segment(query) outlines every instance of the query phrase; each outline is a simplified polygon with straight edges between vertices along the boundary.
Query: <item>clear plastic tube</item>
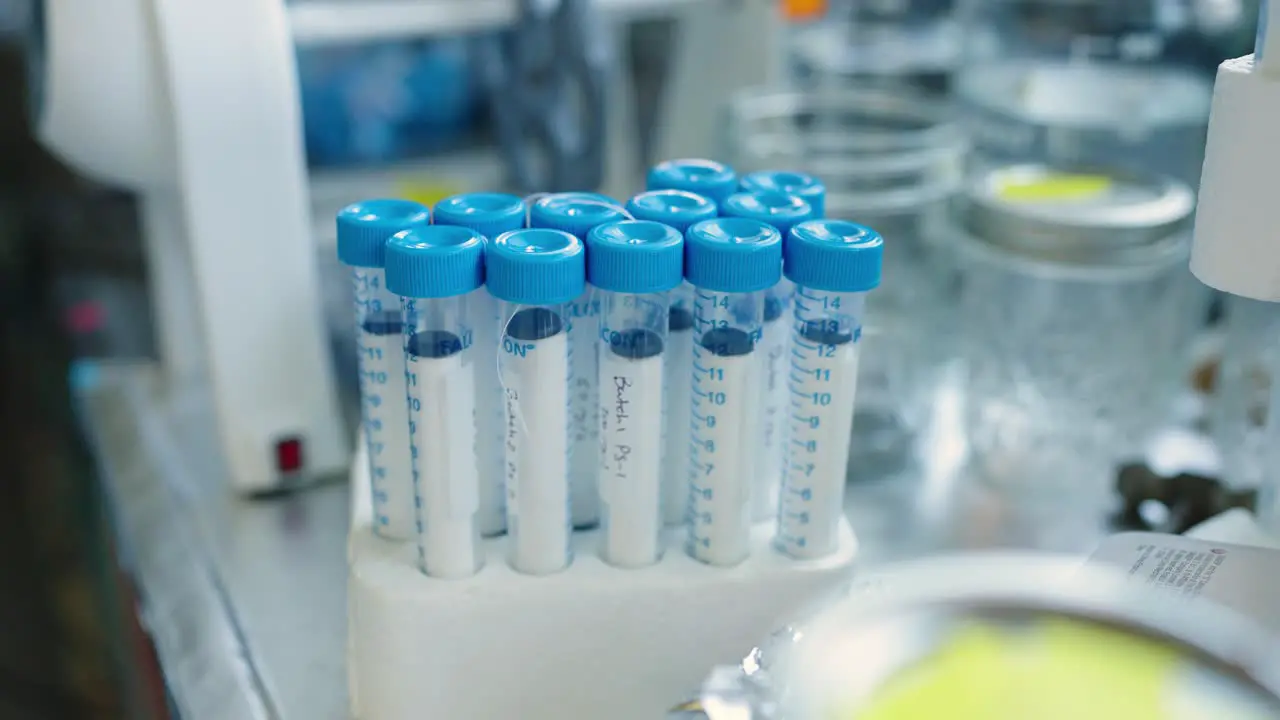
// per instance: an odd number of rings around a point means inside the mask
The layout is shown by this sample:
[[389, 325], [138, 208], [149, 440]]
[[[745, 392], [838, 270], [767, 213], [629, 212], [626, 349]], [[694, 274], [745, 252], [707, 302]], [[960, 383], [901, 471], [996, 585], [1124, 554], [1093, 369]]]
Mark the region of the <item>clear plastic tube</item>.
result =
[[[570, 389], [570, 441], [573, 446], [570, 459], [571, 505], [574, 526], [580, 528], [594, 527], [600, 520], [600, 497], [596, 486], [597, 462], [595, 451], [599, 443], [597, 409], [598, 397], [595, 337], [599, 325], [600, 301], [595, 289], [588, 284], [581, 295], [568, 304], [569, 338], [570, 350], [575, 359]], [[525, 199], [529, 209], [528, 223], [531, 228], [551, 228], [565, 231], [584, 241], [591, 229], [603, 224], [631, 218], [629, 214], [616, 199], [595, 193], [568, 192], [536, 195]]]
[[363, 428], [368, 449], [374, 531], [381, 536], [401, 540], [412, 538], [415, 531], [412, 472], [406, 407], [405, 356], [402, 344], [402, 323], [398, 298], [387, 290], [385, 272], [382, 268], [354, 267], [352, 272], [355, 302], [356, 329]]
[[503, 301], [501, 305], [501, 344], [498, 352], [499, 372], [505, 396], [505, 444], [508, 527], [512, 567], [521, 572], [538, 575], [556, 573], [568, 567], [572, 559], [569, 473], [571, 450], [569, 439], [569, 411], [572, 364], [569, 342], [570, 319], [567, 304], [536, 306]]
[[[479, 362], [475, 370], [477, 427], [480, 448], [488, 448], [479, 454], [480, 504], [477, 519], [482, 535], [491, 536], [503, 533], [506, 528], [503, 454], [495, 449], [502, 447], [504, 436], [503, 403], [496, 362]], [[528, 205], [517, 196], [501, 193], [479, 192], [452, 196], [437, 203], [433, 211], [435, 225], [468, 227], [491, 240], [505, 232], [523, 228], [527, 223]], [[490, 358], [496, 356], [499, 340], [499, 303], [488, 291], [474, 294], [468, 301], [477, 357]]]
[[444, 579], [471, 577], [481, 568], [480, 529], [477, 523], [480, 484], [477, 452], [474, 333], [470, 323], [470, 306], [485, 290], [477, 290], [467, 295], [430, 299], [402, 299], [409, 413], [409, 433], [415, 482], [420, 564], [426, 574]]
[[754, 474], [755, 482], [752, 492], [752, 515], [755, 520], [770, 520], [777, 516], [788, 426], [788, 402], [787, 373], [791, 334], [790, 319], [794, 286], [784, 278], [776, 286], [765, 291], [761, 352], [763, 390], [760, 422], [762, 426], [762, 441], [758, 444], [759, 456]]
[[859, 347], [867, 292], [828, 292], [797, 287], [791, 332], [790, 369], [788, 377], [790, 435], [786, 456], [786, 472], [780, 501], [777, 546], [787, 554], [802, 559], [824, 557], [837, 551], [839, 522], [842, 516], [858, 373]]
[[569, 352], [573, 359], [574, 372], [570, 382], [570, 441], [572, 448], [570, 457], [571, 513], [574, 527], [587, 528], [597, 525], [600, 518], [600, 495], [596, 483], [596, 460], [594, 451], [599, 442], [597, 409], [599, 389], [596, 383], [598, 369], [596, 365], [595, 336], [599, 324], [600, 302], [597, 289], [588, 285], [583, 295], [566, 306], [569, 340]]
[[718, 566], [732, 566], [742, 562], [750, 555], [751, 489], [759, 427], [757, 420], [760, 404], [760, 354], [757, 350], [762, 338], [765, 293], [761, 291], [745, 293], [717, 292], [700, 288], [695, 293], [689, 485], [689, 554], [699, 561]]
[[664, 405], [666, 416], [664, 427], [663, 475], [664, 489], [663, 493], [664, 521], [668, 526], [684, 524], [688, 508], [688, 478], [690, 457], [687, 430], [690, 426], [691, 398], [691, 367], [694, 344], [694, 288], [686, 282], [670, 293], [670, 302], [665, 369]]
[[[477, 430], [481, 439], [479, 447], [488, 449], [478, 453], [477, 460], [480, 484], [477, 523], [483, 536], [500, 535], [506, 531], [505, 470], [501, 448], [505, 440], [505, 411], [496, 362], [478, 362], [475, 371]], [[500, 342], [500, 301], [482, 288], [467, 300], [478, 358], [491, 358], [496, 356]]]
[[602, 505], [603, 544], [601, 553], [606, 561], [616, 566], [631, 568], [649, 566], [662, 558], [661, 531], [664, 524], [662, 462], [664, 375], [670, 306], [667, 293], [633, 294], [597, 290], [601, 303], [598, 346], [599, 374], [600, 461], [598, 483]]

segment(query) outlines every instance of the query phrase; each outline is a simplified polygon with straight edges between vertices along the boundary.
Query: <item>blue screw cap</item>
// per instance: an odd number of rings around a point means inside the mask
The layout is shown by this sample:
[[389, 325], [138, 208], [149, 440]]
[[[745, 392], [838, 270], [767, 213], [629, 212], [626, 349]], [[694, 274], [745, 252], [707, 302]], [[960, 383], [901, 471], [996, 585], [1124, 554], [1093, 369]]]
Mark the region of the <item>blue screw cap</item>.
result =
[[581, 296], [585, 289], [585, 261], [583, 244], [577, 237], [564, 231], [544, 228], [510, 230], [486, 245], [486, 262], [487, 286], [490, 293], [501, 300], [526, 305], [555, 305], [572, 301]]
[[584, 240], [591, 229], [600, 224], [627, 219], [625, 212], [618, 201], [599, 193], [555, 193], [536, 201], [530, 211], [530, 227], [562, 230]]
[[781, 278], [782, 254], [782, 239], [777, 229], [761, 221], [745, 218], [723, 217], [702, 222], [692, 226], [686, 235], [685, 250], [685, 274], [690, 283], [697, 287], [719, 292], [753, 292], [765, 290], [776, 285]]
[[683, 233], [694, 224], [718, 216], [718, 208], [716, 203], [705, 196], [686, 191], [685, 190], [652, 190], [634, 196], [627, 204], [627, 209], [635, 219], [664, 223]]
[[435, 225], [409, 229], [396, 234], [386, 243], [386, 287], [395, 295], [412, 298], [443, 298], [466, 294], [482, 286], [484, 282], [484, 237], [471, 228]]
[[764, 192], [739, 193], [730, 197], [720, 207], [724, 216], [749, 218], [765, 222], [773, 226], [785, 237], [792, 227], [802, 222], [815, 219], [812, 207], [802, 199], [794, 195], [775, 191], [762, 191]]
[[670, 189], [686, 191], [704, 195], [719, 204], [737, 189], [737, 177], [732, 168], [721, 163], [704, 159], [679, 159], [662, 162], [650, 169], [647, 175], [646, 190]]
[[385, 266], [385, 243], [391, 236], [403, 230], [429, 225], [429, 209], [420, 203], [397, 199], [376, 199], [349, 205], [337, 214], [337, 250], [340, 261], [350, 266], [372, 268], [381, 268]]
[[639, 220], [610, 223], [595, 227], [587, 237], [587, 281], [593, 286], [613, 292], [637, 294], [664, 292], [678, 287], [683, 280], [683, 238], [679, 231], [668, 225], [656, 222]]
[[526, 211], [523, 200], [515, 195], [485, 192], [455, 195], [438, 202], [433, 209], [434, 222], [438, 225], [455, 226], [469, 228], [478, 232], [487, 238], [494, 238], [502, 233], [524, 227]]
[[786, 276], [798, 286], [829, 292], [860, 292], [870, 290], [880, 286], [884, 243], [879, 233], [872, 229], [852, 222], [830, 219], [803, 222], [793, 227], [784, 246]]
[[812, 209], [814, 220], [825, 217], [826, 186], [814, 176], [805, 173], [790, 171], [766, 171], [751, 173], [743, 176], [740, 185], [742, 192], [779, 192], [796, 196], [808, 203]]

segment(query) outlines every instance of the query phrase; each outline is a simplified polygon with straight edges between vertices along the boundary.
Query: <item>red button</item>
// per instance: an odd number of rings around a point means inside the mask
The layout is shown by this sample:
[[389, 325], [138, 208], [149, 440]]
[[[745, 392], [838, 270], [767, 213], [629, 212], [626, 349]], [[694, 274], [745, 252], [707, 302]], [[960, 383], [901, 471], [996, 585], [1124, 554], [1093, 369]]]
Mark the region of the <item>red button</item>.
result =
[[278, 441], [276, 445], [276, 461], [278, 472], [285, 474], [297, 472], [303, 467], [303, 444], [300, 438], [293, 437]]

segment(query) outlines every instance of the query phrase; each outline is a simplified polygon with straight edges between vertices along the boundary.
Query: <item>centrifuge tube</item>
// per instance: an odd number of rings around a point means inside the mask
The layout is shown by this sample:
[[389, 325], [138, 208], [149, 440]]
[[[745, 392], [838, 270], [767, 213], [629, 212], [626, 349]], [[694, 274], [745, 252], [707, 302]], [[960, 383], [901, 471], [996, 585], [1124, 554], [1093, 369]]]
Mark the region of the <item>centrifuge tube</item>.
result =
[[[476, 389], [477, 441], [480, 485], [477, 521], [482, 535], [491, 536], [503, 533], [506, 529], [505, 488], [502, 448], [505, 441], [505, 428], [502, 391], [498, 380], [496, 363], [485, 360], [475, 367]], [[433, 210], [435, 225], [464, 227], [474, 230], [490, 240], [505, 232], [524, 227], [526, 210], [523, 200], [513, 195], [498, 193], [469, 193], [450, 197], [437, 203]], [[475, 354], [478, 358], [495, 358], [499, 345], [499, 304], [486, 289], [469, 296], [467, 309], [471, 314], [470, 326], [474, 332]]]
[[613, 565], [630, 568], [649, 566], [660, 559], [663, 518], [662, 455], [664, 380], [670, 306], [668, 293], [683, 281], [683, 236], [671, 226], [649, 221], [624, 221], [595, 227], [587, 237], [587, 282], [595, 289], [601, 304], [598, 338], [600, 447], [598, 484], [602, 508], [602, 558]]
[[[788, 424], [788, 393], [786, 380], [791, 336], [789, 319], [794, 287], [784, 278], [765, 292], [764, 325], [760, 348], [762, 357], [763, 404], [758, 419], [761, 428], [760, 441], [752, 446], [758, 448], [758, 462], [754, 465], [753, 519], [768, 520], [777, 516]], [[812, 208], [799, 197], [775, 191], [732, 194], [721, 206], [722, 215], [754, 219], [771, 224], [784, 238], [795, 224], [814, 218]]]
[[400, 200], [371, 200], [346, 207], [337, 214], [337, 248], [340, 261], [352, 267], [353, 274], [362, 419], [368, 454], [374, 532], [390, 539], [410, 539], [415, 535], [413, 482], [410, 452], [400, 300], [387, 289], [385, 274], [385, 244], [396, 232], [429, 225], [429, 210], [418, 203]]
[[762, 192], [777, 192], [798, 197], [810, 206], [814, 219], [822, 219], [825, 215], [826, 188], [824, 184], [814, 176], [805, 173], [790, 171], [764, 171], [751, 173], [742, 177], [740, 183], [740, 191], [749, 193]]
[[751, 492], [758, 424], [752, 419], [758, 415], [761, 398], [759, 345], [762, 338], [764, 291], [778, 283], [782, 266], [781, 235], [769, 224], [743, 218], [719, 218], [695, 224], [686, 235], [685, 273], [695, 288], [695, 305], [689, 483], [689, 552], [694, 558], [713, 565], [730, 566], [744, 561], [750, 553]]
[[[596, 486], [598, 433], [595, 338], [601, 303], [588, 285], [581, 297], [573, 299], [568, 312], [570, 350], [573, 356], [574, 375], [572, 379], [570, 414], [572, 444], [570, 466], [573, 525], [580, 528], [591, 527], [599, 522], [599, 496]], [[555, 229], [570, 233], [583, 242], [591, 229], [603, 223], [625, 220], [627, 216], [619, 202], [606, 196], [592, 193], [558, 193], [545, 196], [533, 203], [529, 216], [529, 227]]]
[[504, 445], [510, 562], [517, 571], [538, 575], [559, 572], [571, 564], [571, 524], [569, 475], [572, 360], [569, 338], [571, 304], [582, 296], [585, 288], [584, 250], [581, 241], [569, 233], [548, 229], [522, 229], [502, 234], [486, 246], [487, 288], [500, 302], [501, 345], [496, 356], [505, 404], [505, 440]]
[[[480, 234], [467, 228], [435, 225], [403, 231], [392, 237], [386, 248], [386, 277], [389, 290], [401, 298], [408, 406], [408, 422], [414, 483], [420, 569], [430, 576], [452, 579], [473, 576], [481, 566], [480, 531], [477, 521], [480, 487], [477, 451], [476, 376], [477, 356], [468, 305], [481, 291], [484, 279], [484, 240]], [[494, 356], [482, 357], [486, 365]]]
[[737, 177], [733, 169], [721, 163], [704, 159], [679, 159], [662, 162], [652, 167], [646, 175], [646, 190], [662, 190], [667, 189], [688, 191], [705, 196], [717, 203], [721, 203], [737, 190], [738, 184]]
[[[693, 329], [693, 287], [686, 280], [669, 293], [669, 317], [666, 350], [664, 354], [664, 394], [663, 489], [664, 522], [667, 526], [684, 524], [687, 510], [689, 453], [688, 430], [690, 424], [691, 396], [691, 373], [694, 336]], [[627, 203], [627, 209], [635, 219], [665, 223], [683, 234], [694, 224], [718, 216], [718, 210], [715, 202], [704, 196], [680, 190], [653, 190], [636, 195]]]
[[776, 538], [777, 546], [788, 555], [801, 559], [825, 557], [837, 551], [839, 521], [842, 516], [855, 398], [861, 330], [867, 292], [880, 285], [883, 242], [879, 234], [863, 226], [839, 220], [816, 220], [794, 226], [785, 245], [785, 272], [796, 288], [790, 369], [788, 383], [790, 398], [790, 432]]

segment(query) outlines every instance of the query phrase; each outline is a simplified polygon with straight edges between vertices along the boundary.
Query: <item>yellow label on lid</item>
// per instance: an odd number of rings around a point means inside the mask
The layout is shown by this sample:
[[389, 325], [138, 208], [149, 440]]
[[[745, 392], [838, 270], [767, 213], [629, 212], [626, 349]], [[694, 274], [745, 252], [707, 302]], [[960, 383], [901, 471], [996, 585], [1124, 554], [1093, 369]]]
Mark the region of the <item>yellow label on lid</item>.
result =
[[1083, 174], [1055, 174], [1024, 180], [1009, 180], [1004, 182], [999, 189], [998, 196], [1006, 201], [1017, 202], [1054, 201], [1088, 199], [1105, 193], [1111, 189], [1113, 182], [1108, 176]]
[[462, 192], [457, 186], [446, 182], [439, 182], [428, 180], [401, 180], [396, 183], [396, 193], [400, 198], [413, 201], [431, 207], [444, 199]]

